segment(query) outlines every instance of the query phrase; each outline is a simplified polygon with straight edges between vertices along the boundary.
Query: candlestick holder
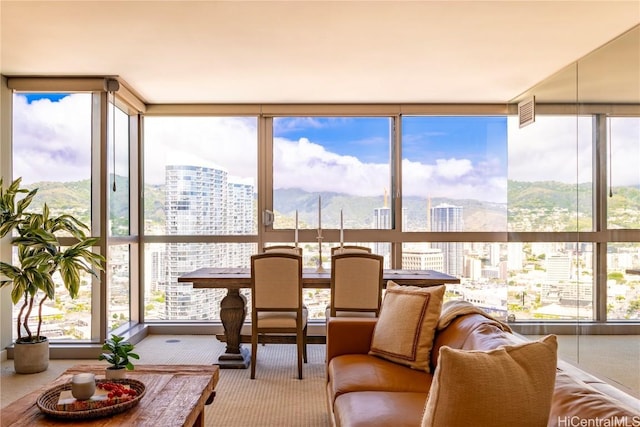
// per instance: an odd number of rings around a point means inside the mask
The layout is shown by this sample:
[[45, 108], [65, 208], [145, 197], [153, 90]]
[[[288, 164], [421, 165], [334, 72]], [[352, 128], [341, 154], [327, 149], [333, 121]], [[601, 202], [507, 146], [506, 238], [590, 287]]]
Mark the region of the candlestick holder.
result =
[[321, 230], [318, 230], [318, 234], [317, 238], [319, 247], [318, 254], [319, 252], [316, 272], [323, 272], [325, 271], [322, 265], [322, 243], [323, 237], [321, 233]]

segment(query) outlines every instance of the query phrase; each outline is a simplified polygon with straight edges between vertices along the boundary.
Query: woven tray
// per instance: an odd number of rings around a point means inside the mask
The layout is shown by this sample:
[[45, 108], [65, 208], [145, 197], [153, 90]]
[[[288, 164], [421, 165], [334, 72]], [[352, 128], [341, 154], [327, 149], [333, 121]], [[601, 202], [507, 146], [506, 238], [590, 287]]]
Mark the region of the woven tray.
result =
[[144, 384], [138, 380], [130, 379], [115, 379], [111, 380], [96, 380], [96, 386], [102, 383], [108, 382], [124, 384], [135, 390], [137, 394], [133, 399], [98, 408], [83, 410], [66, 411], [57, 409], [57, 404], [62, 391], [71, 389], [71, 382], [66, 383], [52, 388], [40, 395], [36, 402], [40, 410], [47, 415], [52, 417], [70, 419], [88, 419], [109, 416], [123, 412], [137, 405], [145, 393], [146, 389]]

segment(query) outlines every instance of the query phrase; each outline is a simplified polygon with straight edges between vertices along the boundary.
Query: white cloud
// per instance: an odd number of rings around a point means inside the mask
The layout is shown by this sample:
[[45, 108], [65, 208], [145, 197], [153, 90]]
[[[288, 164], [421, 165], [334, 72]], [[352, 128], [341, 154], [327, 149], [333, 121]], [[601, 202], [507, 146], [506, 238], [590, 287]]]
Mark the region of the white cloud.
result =
[[255, 181], [257, 170], [257, 154], [256, 149], [257, 133], [256, 118], [232, 118], [188, 117], [169, 118], [161, 117], [147, 117], [145, 121], [145, 178], [152, 183], [163, 183], [165, 174], [164, 169], [166, 164], [185, 164], [220, 168], [229, 172], [232, 176], [241, 177]]
[[587, 182], [592, 181], [591, 170], [591, 119], [586, 117], [576, 118], [576, 116], [538, 116], [533, 124], [519, 129], [517, 122], [517, 117], [508, 117], [508, 149], [509, 179], [520, 181], [557, 181], [566, 183]]
[[466, 159], [458, 159], [453, 158], [449, 159], [436, 159], [436, 174], [441, 177], [445, 179], [458, 179], [471, 172], [472, 168], [472, 164], [470, 160]]
[[[14, 131], [15, 137], [14, 176], [25, 176], [25, 183], [44, 180], [59, 181], [73, 181], [90, 178], [90, 95], [72, 95], [53, 103], [45, 99], [28, 104], [24, 97], [16, 96], [14, 107]], [[149, 183], [164, 183], [164, 168], [166, 164], [189, 164], [223, 168], [236, 180], [255, 183], [257, 172], [257, 122], [255, 118], [212, 117], [147, 117], [145, 121], [145, 178]], [[508, 131], [509, 179], [525, 181], [552, 180], [564, 182], [591, 181], [591, 120], [587, 118], [538, 117], [537, 122], [522, 129], [509, 117]], [[298, 142], [276, 137], [274, 141], [274, 187], [279, 188], [300, 188], [309, 192], [327, 191], [366, 196], [382, 195], [390, 186], [390, 166], [328, 151], [321, 145], [302, 137]], [[504, 202], [506, 198], [505, 166], [497, 159], [488, 157], [474, 161], [468, 158], [450, 157], [424, 163], [403, 159], [403, 193], [408, 196], [465, 198]], [[613, 126], [612, 157], [614, 185], [638, 184], [640, 125], [637, 119], [616, 119]], [[576, 149], [579, 145], [581, 154], [576, 158]], [[303, 126], [314, 126], [307, 119]]]
[[[145, 179], [151, 183], [160, 184], [164, 182], [165, 164], [188, 164], [222, 168], [244, 182], [256, 182], [257, 161], [256, 144], [257, 137], [256, 120], [252, 118], [228, 118], [182, 117], [177, 118], [147, 117], [145, 121]], [[58, 181], [72, 181], [90, 178], [89, 126], [90, 122], [90, 98], [73, 95], [55, 103], [45, 100], [27, 104], [24, 98], [18, 97], [15, 105], [17, 146], [14, 161], [16, 174], [30, 178], [30, 182], [45, 180]], [[327, 151], [323, 146], [303, 138], [296, 142], [277, 138], [274, 142], [275, 188], [297, 187], [310, 192], [327, 191], [366, 196], [381, 195], [390, 189], [390, 166], [386, 163], [373, 163]], [[474, 165], [467, 159], [439, 159], [432, 165], [404, 160], [404, 190], [406, 195], [435, 196], [455, 195], [472, 198], [497, 192], [487, 190], [487, 180], [472, 184]]]
[[91, 119], [91, 96], [86, 94], [63, 97], [59, 102], [52, 102], [47, 99], [38, 100], [28, 104], [25, 97], [21, 96], [14, 97], [14, 140], [13, 171], [14, 177], [23, 177], [24, 184], [40, 181], [76, 181], [90, 178], [91, 174]]
[[611, 154], [612, 186], [629, 185], [637, 186], [640, 182], [640, 121], [636, 118], [617, 118], [612, 121], [611, 130]]
[[506, 178], [500, 174], [483, 174], [478, 166], [474, 166], [470, 159], [436, 159], [435, 164], [431, 165], [404, 159], [402, 163], [403, 179], [403, 193], [407, 196], [432, 197], [445, 197], [457, 199], [472, 199], [506, 203]]
[[[362, 196], [379, 196], [390, 189], [390, 169], [388, 164], [366, 163], [352, 156], [342, 156], [325, 150], [323, 146], [302, 138], [297, 141], [276, 138], [274, 152], [274, 188], [301, 188], [309, 192], [329, 191]], [[402, 163], [404, 194], [409, 196], [466, 198], [487, 200], [502, 202], [506, 201], [506, 181], [504, 177], [480, 175], [470, 159], [436, 159], [434, 164], [425, 164], [404, 159]]]
[[274, 188], [300, 188], [311, 192], [330, 191], [355, 195], [370, 196], [383, 194], [385, 189], [389, 190], [389, 164], [365, 163], [352, 156], [343, 156], [325, 150], [323, 146], [310, 142], [306, 137], [294, 142], [276, 137], [274, 141]]

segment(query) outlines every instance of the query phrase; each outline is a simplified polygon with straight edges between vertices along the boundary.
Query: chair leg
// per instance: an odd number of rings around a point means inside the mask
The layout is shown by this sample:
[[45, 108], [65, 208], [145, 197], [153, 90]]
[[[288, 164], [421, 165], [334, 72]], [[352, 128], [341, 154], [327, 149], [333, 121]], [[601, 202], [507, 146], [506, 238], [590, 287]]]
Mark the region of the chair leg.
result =
[[251, 351], [251, 374], [250, 378], [255, 379], [256, 364], [257, 354], [257, 346], [258, 336], [257, 332], [254, 331], [252, 334]]
[[305, 327], [303, 331], [303, 359], [304, 363], [307, 363], [308, 362], [307, 353], [307, 325], [305, 325]]
[[297, 351], [298, 373], [298, 378], [301, 379], [303, 378], [302, 373], [304, 345], [303, 341], [303, 337], [302, 330], [298, 329], [296, 341], [297, 347]]

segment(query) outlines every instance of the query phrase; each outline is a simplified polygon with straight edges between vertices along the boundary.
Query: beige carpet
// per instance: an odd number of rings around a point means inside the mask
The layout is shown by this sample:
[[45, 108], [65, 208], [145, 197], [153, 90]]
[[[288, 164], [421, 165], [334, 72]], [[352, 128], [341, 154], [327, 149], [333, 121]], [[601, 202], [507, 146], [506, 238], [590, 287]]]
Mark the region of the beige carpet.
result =
[[[283, 345], [269, 344], [258, 348], [256, 378], [251, 381], [249, 369], [225, 369], [220, 371], [220, 379], [216, 388], [216, 397], [212, 405], [205, 407], [205, 424], [211, 427], [262, 427], [277, 426], [324, 427], [330, 425], [325, 398], [325, 345], [308, 345], [308, 363], [303, 366], [303, 380], [298, 380], [294, 345]], [[141, 356], [140, 364], [213, 364], [224, 350], [224, 344], [209, 336], [184, 336], [150, 335], [137, 345], [136, 350]], [[49, 369], [42, 373], [30, 375], [18, 375], [13, 372], [13, 361], [2, 362], [2, 375], [0, 385], [2, 400], [0, 406], [4, 406], [21, 396], [56, 378], [63, 371], [74, 364], [87, 362], [80, 360], [51, 360]]]
[[[212, 405], [206, 407], [205, 418], [207, 426], [231, 427], [306, 426], [330, 426], [325, 395], [325, 345], [309, 345], [309, 362], [304, 367], [304, 380], [298, 380], [295, 357], [295, 346], [270, 344], [258, 348], [257, 379], [249, 380], [250, 370], [221, 370], [216, 399]], [[634, 395], [640, 392], [640, 340], [638, 336], [589, 336], [580, 338], [580, 367], [585, 368], [624, 390]], [[224, 350], [224, 345], [211, 336], [193, 335], [150, 335], [137, 345], [136, 350], [141, 356], [140, 364], [213, 364]], [[78, 363], [86, 363], [86, 360], [51, 360], [48, 371], [30, 375], [18, 375], [13, 372], [13, 360], [3, 361], [0, 380], [1, 407], [53, 380], [67, 368]], [[574, 362], [577, 344], [572, 337], [560, 336], [559, 356], [570, 362]]]

